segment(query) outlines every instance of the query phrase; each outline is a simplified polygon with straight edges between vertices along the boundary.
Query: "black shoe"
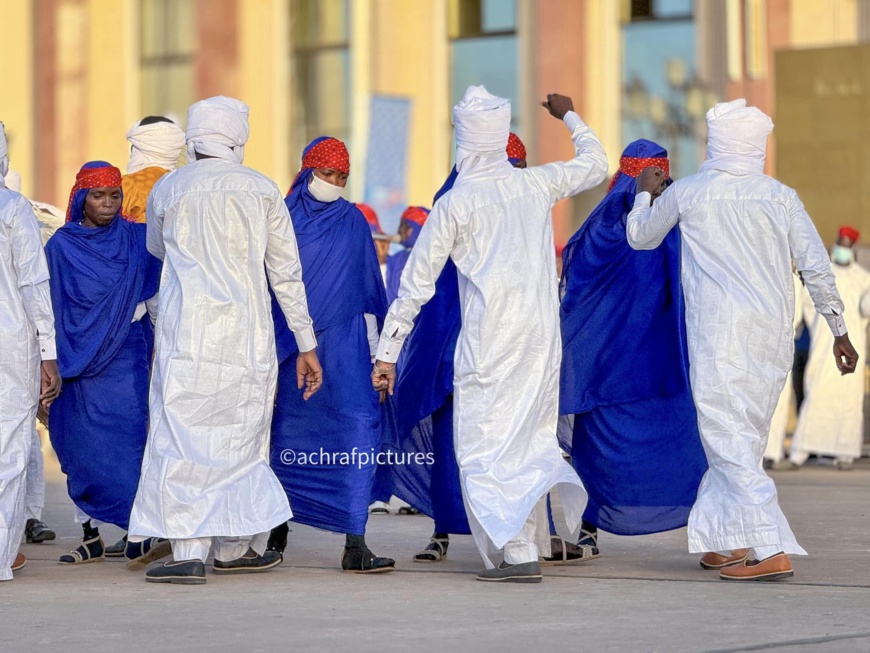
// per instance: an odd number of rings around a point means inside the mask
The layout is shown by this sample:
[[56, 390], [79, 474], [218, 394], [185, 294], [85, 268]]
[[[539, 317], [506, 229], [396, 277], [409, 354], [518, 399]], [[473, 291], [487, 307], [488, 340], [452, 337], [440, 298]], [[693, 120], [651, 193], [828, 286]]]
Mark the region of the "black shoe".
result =
[[215, 559], [213, 565], [213, 569], [214, 573], [221, 574], [255, 573], [269, 570], [280, 565], [283, 559], [281, 554], [275, 551], [265, 551], [262, 555], [258, 555], [253, 549], [249, 549], [245, 555], [237, 559], [230, 561], [222, 561]]
[[104, 550], [104, 543], [98, 534], [97, 536], [91, 539], [85, 540], [75, 549], [68, 554], [63, 555], [58, 559], [59, 564], [68, 565], [76, 565], [102, 561], [105, 559]]
[[47, 527], [45, 523], [37, 519], [28, 519], [26, 523], [25, 534], [27, 543], [40, 543], [56, 539], [56, 533]]
[[169, 540], [153, 537], [139, 542], [127, 542], [124, 553], [124, 557], [129, 561], [126, 564], [126, 569], [135, 571], [142, 569], [149, 564], [172, 554], [171, 544]]
[[511, 565], [503, 561], [497, 568], [484, 570], [477, 575], [477, 580], [481, 581], [498, 582], [529, 583], [540, 583], [543, 579], [540, 566], [538, 562], [531, 562]]
[[270, 534], [267, 545], [267, 551], [273, 551], [283, 555], [288, 543], [289, 526], [286, 522], [273, 528]]
[[146, 582], [159, 583], [186, 584], [190, 585], [206, 583], [205, 571], [205, 567], [203, 562], [199, 560], [187, 560], [185, 561], [170, 561], [163, 564], [155, 566], [147, 571], [145, 575]]
[[105, 548], [105, 553], [106, 557], [124, 557], [127, 545], [127, 535], [125, 534], [122, 538], [115, 543]]
[[378, 557], [373, 554], [371, 550], [366, 547], [345, 547], [341, 559], [341, 563], [343, 571], [349, 573], [383, 573], [393, 571], [395, 567], [395, 560], [388, 558]]

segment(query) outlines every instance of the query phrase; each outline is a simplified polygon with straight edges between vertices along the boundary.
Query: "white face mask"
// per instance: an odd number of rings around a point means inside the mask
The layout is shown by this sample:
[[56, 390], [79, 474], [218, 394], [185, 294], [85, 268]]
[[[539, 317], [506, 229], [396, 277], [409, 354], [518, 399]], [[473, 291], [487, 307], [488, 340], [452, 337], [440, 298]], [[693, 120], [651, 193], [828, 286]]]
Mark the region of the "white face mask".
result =
[[345, 188], [338, 186], [332, 184], [319, 178], [316, 174], [312, 174], [308, 188], [313, 197], [320, 202], [331, 203], [343, 197]]

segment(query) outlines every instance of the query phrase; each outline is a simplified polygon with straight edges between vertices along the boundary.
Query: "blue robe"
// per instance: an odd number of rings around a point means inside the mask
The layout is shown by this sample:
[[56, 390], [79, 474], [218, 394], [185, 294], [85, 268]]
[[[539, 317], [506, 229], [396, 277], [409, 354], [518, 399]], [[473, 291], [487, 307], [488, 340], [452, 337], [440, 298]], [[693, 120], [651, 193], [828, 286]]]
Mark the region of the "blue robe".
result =
[[56, 329], [59, 370], [64, 381], [63, 392], [50, 408], [50, 438], [67, 479], [69, 495], [79, 508], [93, 518], [126, 529], [137, 488], [147, 432], [148, 416], [148, 390], [152, 333], [147, 315], [137, 322], [131, 322], [137, 304], [153, 296], [159, 288], [160, 262], [148, 253], [145, 244], [146, 225], [126, 222], [119, 216], [106, 228], [88, 228], [71, 221], [58, 230], [46, 245]]
[[[688, 377], [688, 361], [680, 271], [680, 232], [675, 227], [654, 251], [635, 251], [626, 243], [625, 221], [634, 203], [636, 180], [621, 173], [612, 189], [569, 242], [563, 253], [561, 321], [563, 348], [560, 391], [560, 414], [575, 414], [572, 442], [564, 444], [590, 497], [583, 520], [607, 531], [626, 536], [671, 530], [685, 526], [707, 464], [700, 440]], [[625, 157], [647, 158], [668, 156], [662, 148], [648, 141], [635, 141], [623, 152]]]
[[[359, 209], [342, 199], [329, 203], [318, 202], [307, 189], [311, 170], [305, 170], [298, 175], [286, 200], [296, 234], [309, 309], [318, 342], [317, 354], [323, 369], [324, 387], [306, 403], [297, 387], [295, 366], [298, 349], [274, 295], [272, 305], [279, 362], [278, 392], [272, 424], [271, 465], [286, 491], [294, 514], [293, 521], [340, 533], [364, 535], [376, 466], [375, 456], [380, 450], [383, 438], [384, 412], [370, 379], [372, 366], [364, 313], [374, 314], [382, 322], [387, 307], [382, 278], [368, 224]], [[320, 453], [354, 455], [353, 459], [323, 459]], [[317, 457], [317, 464], [300, 464], [301, 455]], [[296, 463], [288, 463], [285, 450], [295, 451]]]

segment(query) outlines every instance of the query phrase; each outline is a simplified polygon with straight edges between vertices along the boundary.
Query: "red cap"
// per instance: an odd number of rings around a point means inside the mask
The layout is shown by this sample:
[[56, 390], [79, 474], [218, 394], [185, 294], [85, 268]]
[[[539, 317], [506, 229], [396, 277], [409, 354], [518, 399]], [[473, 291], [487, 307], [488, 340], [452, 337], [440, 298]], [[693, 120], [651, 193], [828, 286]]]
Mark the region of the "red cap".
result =
[[423, 207], [409, 207], [401, 214], [401, 219], [409, 221], [422, 227], [424, 225], [429, 214], [429, 210]]
[[857, 230], [852, 227], [848, 226], [843, 226], [839, 231], [839, 237], [844, 238], [842, 237], [848, 238], [853, 241], [853, 243], [858, 241], [860, 234]]

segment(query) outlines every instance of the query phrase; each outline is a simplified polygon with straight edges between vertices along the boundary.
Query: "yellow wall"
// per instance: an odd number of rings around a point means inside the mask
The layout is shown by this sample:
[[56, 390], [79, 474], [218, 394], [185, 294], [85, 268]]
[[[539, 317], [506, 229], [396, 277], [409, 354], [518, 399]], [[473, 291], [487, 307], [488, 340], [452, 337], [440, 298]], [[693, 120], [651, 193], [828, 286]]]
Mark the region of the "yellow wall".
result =
[[856, 43], [858, 38], [858, 0], [791, 0], [789, 22], [791, 47], [815, 47]]
[[32, 33], [32, 9], [30, 1], [20, 0], [15, 2], [4, 3], [0, 20], [0, 75], [3, 81], [3, 89], [0, 93], [0, 121], [4, 122], [10, 145], [9, 157], [11, 169], [18, 171], [22, 178], [22, 191], [26, 196], [32, 192], [34, 175], [33, 118], [33, 80], [32, 57], [33, 48]]
[[414, 1], [402, 0], [357, 0], [370, 3], [371, 13], [369, 23], [371, 29], [370, 72], [370, 93], [408, 97], [413, 101], [407, 175], [409, 203], [430, 206], [434, 194], [443, 182], [449, 170], [452, 136], [448, 90], [450, 61], [447, 33], [447, 0]]
[[287, 189], [296, 171], [291, 164], [289, 153], [290, 134], [289, 87], [290, 46], [289, 41], [289, 3], [285, 0], [238, 0], [239, 76], [238, 97], [249, 105], [250, 137], [245, 149], [245, 164], [261, 172], [276, 181], [283, 192]]

